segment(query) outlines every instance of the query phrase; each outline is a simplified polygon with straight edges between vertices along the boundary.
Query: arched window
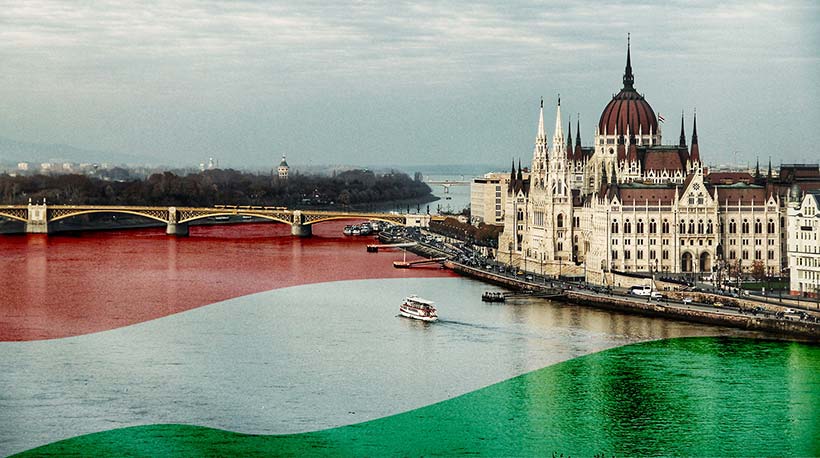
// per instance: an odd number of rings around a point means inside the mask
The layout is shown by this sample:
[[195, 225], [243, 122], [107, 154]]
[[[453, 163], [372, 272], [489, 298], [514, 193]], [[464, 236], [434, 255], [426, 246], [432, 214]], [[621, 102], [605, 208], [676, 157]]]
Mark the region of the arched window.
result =
[[775, 227], [774, 220], [769, 218], [767, 228], [768, 233], [773, 234], [775, 233]]
[[655, 220], [656, 219], [651, 219], [649, 225], [649, 232], [650, 234], [654, 234], [657, 233], [657, 224]]
[[626, 234], [631, 233], [631, 223], [629, 219], [626, 219], [624, 223], [624, 233]]
[[748, 234], [749, 232], [749, 223], [747, 219], [744, 219], [742, 223], [742, 233], [744, 234]]
[[760, 219], [756, 219], [754, 225], [755, 233], [758, 234], [762, 233], [762, 223]]
[[689, 233], [691, 234], [695, 233], [695, 224], [694, 220], [690, 220], [689, 222], [688, 229]]
[[668, 220], [666, 219], [664, 219], [662, 223], [662, 231], [664, 234], [668, 234], [670, 229]]
[[737, 232], [736, 223], [734, 219], [731, 219], [729, 225], [729, 232], [730, 234], [734, 234]]
[[703, 234], [704, 232], [704, 225], [703, 220], [698, 220], [697, 229], [698, 234]]
[[644, 223], [642, 219], [638, 219], [636, 225], [636, 233], [641, 234], [645, 233], [644, 232]]
[[708, 234], [712, 234], [713, 232], [713, 224], [711, 220], [712, 219], [708, 220], [706, 228], [706, 233]]
[[619, 232], [619, 227], [618, 222], [617, 220], [613, 220], [611, 224], [611, 233], [616, 234]]
[[564, 215], [559, 213], [557, 217], [557, 224], [556, 224], [558, 228], [563, 228], [564, 224]]

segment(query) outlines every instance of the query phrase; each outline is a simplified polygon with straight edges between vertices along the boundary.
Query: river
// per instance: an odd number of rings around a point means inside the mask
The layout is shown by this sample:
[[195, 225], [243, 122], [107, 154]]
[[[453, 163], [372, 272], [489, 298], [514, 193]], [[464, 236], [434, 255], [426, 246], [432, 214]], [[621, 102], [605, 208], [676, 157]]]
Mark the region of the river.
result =
[[[519, 296], [503, 304], [482, 303], [480, 292], [494, 288], [437, 268], [392, 269], [397, 252], [366, 253], [364, 245], [372, 239], [342, 236], [343, 221], [316, 225], [313, 238], [291, 238], [288, 225], [252, 224], [192, 227], [190, 238], [172, 238], [157, 229], [54, 235], [1, 236], [0, 268], [0, 454], [7, 455], [46, 445], [44, 453], [227, 454], [257, 453], [370, 455], [475, 454], [541, 455], [554, 451], [567, 454], [754, 455], [818, 455], [820, 425], [813, 414], [820, 403], [820, 351], [816, 346], [763, 340], [750, 332], [603, 311]], [[432, 325], [397, 317], [398, 304], [411, 293], [437, 301], [440, 320]], [[403, 436], [431, 427], [430, 437]]]

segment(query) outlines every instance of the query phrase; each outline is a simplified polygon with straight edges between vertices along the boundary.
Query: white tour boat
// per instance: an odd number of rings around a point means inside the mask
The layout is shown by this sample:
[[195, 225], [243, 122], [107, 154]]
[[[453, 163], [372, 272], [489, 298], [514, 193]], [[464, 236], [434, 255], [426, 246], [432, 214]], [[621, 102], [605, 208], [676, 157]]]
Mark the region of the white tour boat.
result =
[[406, 298], [402, 305], [400, 307], [399, 314], [405, 317], [430, 322], [436, 321], [438, 318], [434, 302], [413, 295]]

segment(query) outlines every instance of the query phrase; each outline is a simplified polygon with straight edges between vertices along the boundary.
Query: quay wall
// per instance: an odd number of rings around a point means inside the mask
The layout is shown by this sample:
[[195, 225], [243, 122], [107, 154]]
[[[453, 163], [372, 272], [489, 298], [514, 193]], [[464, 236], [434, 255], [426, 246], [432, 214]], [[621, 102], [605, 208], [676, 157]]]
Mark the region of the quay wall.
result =
[[770, 332], [779, 335], [786, 335], [812, 341], [820, 341], [820, 324], [798, 320], [778, 319], [747, 314], [742, 315], [695, 309], [679, 306], [666, 305], [662, 302], [654, 301], [637, 300], [627, 297], [604, 297], [577, 290], [566, 291], [563, 299], [569, 302], [606, 309], [659, 317], [679, 319], [684, 321], [732, 327], [742, 329]]
[[[779, 319], [749, 314], [736, 314], [717, 311], [701, 310], [654, 301], [629, 297], [603, 296], [580, 290], [564, 290], [562, 297], [555, 299], [586, 306], [656, 317], [677, 319], [684, 321], [737, 328], [770, 333], [776, 336], [816, 342], [820, 341], [820, 324], [797, 320]], [[450, 261], [445, 261], [444, 266], [460, 274], [512, 289], [534, 291], [544, 290], [546, 286], [496, 274]], [[743, 301], [747, 307], [752, 308], [752, 301]]]

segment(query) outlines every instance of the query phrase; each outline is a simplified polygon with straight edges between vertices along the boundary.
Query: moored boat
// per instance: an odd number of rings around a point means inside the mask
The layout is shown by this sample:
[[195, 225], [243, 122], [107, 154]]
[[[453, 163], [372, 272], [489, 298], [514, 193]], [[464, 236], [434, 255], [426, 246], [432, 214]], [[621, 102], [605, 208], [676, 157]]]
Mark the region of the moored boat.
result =
[[487, 302], [505, 302], [506, 297], [502, 292], [490, 291], [485, 291], [482, 295], [482, 301]]
[[404, 317], [430, 322], [438, 320], [437, 311], [434, 302], [412, 295], [407, 297], [400, 307], [399, 314]]
[[343, 234], [346, 235], [353, 235], [353, 226], [351, 225], [346, 225], [343, 230]]

